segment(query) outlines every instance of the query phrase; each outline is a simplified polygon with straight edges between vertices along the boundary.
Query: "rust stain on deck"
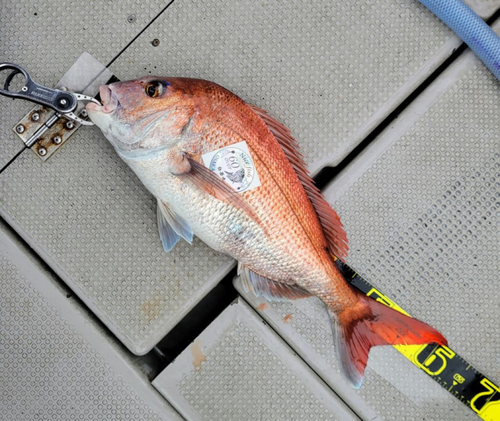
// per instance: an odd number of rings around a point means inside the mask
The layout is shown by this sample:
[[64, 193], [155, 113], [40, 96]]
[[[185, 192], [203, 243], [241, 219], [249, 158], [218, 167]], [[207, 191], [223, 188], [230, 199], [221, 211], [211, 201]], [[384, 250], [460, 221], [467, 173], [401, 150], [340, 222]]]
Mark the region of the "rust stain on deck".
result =
[[264, 311], [268, 309], [269, 307], [267, 303], [261, 303], [257, 308], [257, 310], [262, 311]]
[[283, 322], [288, 324], [292, 319], [293, 315], [292, 317], [292, 314], [290, 314], [286, 315], [283, 319]]
[[195, 369], [196, 370], [200, 370], [202, 362], [206, 361], [206, 357], [202, 349], [201, 344], [197, 338], [189, 347], [191, 351], [193, 358], [193, 365]]
[[142, 304], [141, 309], [142, 313], [145, 317], [147, 321], [152, 321], [160, 317], [165, 301], [160, 298], [155, 297]]

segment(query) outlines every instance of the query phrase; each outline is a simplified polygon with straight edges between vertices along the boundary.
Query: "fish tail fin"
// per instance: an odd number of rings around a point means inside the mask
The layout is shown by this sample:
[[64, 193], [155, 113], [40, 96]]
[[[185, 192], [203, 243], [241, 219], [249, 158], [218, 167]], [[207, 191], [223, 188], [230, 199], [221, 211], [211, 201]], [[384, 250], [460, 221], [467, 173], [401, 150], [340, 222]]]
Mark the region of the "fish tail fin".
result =
[[334, 335], [335, 347], [342, 371], [344, 375], [352, 386], [357, 389], [361, 386], [370, 348], [379, 345], [412, 345], [432, 343], [437, 343], [441, 345], [447, 345], [447, 340], [436, 330], [423, 322], [405, 315], [378, 302], [373, 299], [356, 292], [359, 298], [355, 305], [346, 309], [338, 314], [327, 306], [331, 321]]

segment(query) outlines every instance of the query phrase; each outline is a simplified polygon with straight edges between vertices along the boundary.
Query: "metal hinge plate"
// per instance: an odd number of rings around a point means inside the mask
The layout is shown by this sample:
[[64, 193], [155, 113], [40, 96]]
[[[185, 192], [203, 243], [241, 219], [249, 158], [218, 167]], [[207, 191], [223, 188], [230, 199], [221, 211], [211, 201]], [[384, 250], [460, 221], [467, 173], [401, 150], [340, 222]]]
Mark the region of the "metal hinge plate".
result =
[[[60, 117], [56, 123], [41, 136], [31, 148], [38, 157], [44, 161], [56, 152], [76, 131], [82, 125], [76, 121]], [[25, 144], [34, 132], [55, 113], [52, 109], [37, 104], [29, 113], [25, 115], [21, 121], [13, 127], [13, 131], [22, 139]]]
[[[107, 83], [114, 75], [103, 65], [89, 54], [85, 52], [76, 61], [56, 85], [55, 88], [62, 89], [67, 89], [73, 92], [80, 93], [91, 96], [95, 96], [98, 92], [99, 86]], [[51, 156], [77, 131], [81, 124], [73, 120], [62, 117], [60, 117], [55, 124], [42, 135], [31, 148], [39, 158], [45, 161]], [[22, 141], [26, 144], [28, 139], [46, 122], [55, 115], [55, 111], [47, 107], [40, 105], [36, 105], [13, 127], [13, 131], [20, 137]], [[85, 117], [85, 110], [82, 103], [75, 111], [75, 114], [81, 117]]]

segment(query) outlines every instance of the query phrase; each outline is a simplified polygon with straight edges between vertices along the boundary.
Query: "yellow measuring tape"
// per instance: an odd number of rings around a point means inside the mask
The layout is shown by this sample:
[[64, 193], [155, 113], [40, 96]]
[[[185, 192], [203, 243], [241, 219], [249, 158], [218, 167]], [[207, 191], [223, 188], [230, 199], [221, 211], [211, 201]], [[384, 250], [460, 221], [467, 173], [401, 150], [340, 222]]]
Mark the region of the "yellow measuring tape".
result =
[[[500, 388], [485, 376], [479, 372], [449, 347], [433, 344], [424, 345], [395, 345], [394, 347], [415, 365], [424, 371], [449, 392], [472, 410], [482, 419], [488, 421], [500, 421]], [[411, 316], [390, 299], [374, 288], [367, 282], [348, 267], [339, 263], [346, 277], [351, 283], [365, 294], [390, 307], [406, 315]]]

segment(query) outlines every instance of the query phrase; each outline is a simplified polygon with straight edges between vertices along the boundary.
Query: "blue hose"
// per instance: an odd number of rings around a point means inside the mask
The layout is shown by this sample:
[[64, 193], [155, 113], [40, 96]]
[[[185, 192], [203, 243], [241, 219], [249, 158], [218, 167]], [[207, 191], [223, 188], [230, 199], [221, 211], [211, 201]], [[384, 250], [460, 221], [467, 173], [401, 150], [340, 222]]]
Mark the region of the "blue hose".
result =
[[500, 81], [500, 37], [477, 15], [466, 5], [460, 0], [420, 0], [420, 2], [430, 10], [455, 32], [475, 53], [486, 65]]

